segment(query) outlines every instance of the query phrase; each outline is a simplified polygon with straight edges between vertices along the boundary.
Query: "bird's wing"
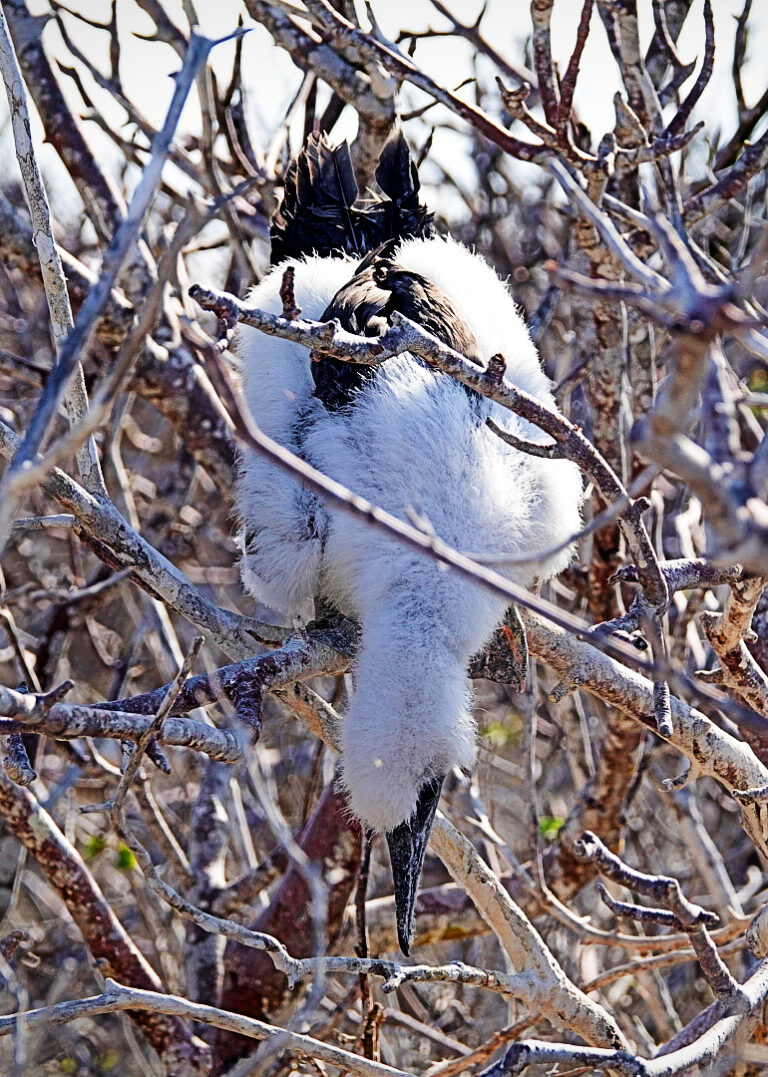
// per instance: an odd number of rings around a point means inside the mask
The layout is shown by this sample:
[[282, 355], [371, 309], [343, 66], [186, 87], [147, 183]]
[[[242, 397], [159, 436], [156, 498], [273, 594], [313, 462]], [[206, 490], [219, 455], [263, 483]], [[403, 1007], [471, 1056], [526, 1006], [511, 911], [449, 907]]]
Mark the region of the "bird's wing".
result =
[[433, 233], [432, 216], [419, 200], [419, 180], [402, 132], [398, 132], [384, 147], [376, 173], [376, 179], [386, 198], [373, 195], [364, 202], [358, 201], [358, 191], [348, 145], [344, 143], [332, 149], [324, 134], [310, 134], [300, 153], [287, 171], [282, 202], [271, 221], [271, 263], [276, 265], [288, 258], [315, 255], [323, 257], [342, 254], [363, 256], [391, 238], [426, 237]]
[[[429, 332], [476, 364], [481, 365], [479, 345], [471, 329], [438, 286], [423, 275], [405, 270], [391, 257], [398, 241], [389, 240], [365, 258], [350, 281], [339, 290], [322, 315], [322, 320], [337, 319], [344, 328], [353, 333], [374, 336], [382, 334], [389, 327], [393, 313], [397, 311], [422, 326]], [[355, 395], [375, 374], [376, 366], [349, 363], [329, 356], [319, 358], [312, 365], [315, 394], [329, 411], [335, 411], [353, 402]]]
[[291, 164], [286, 174], [283, 199], [271, 222], [271, 264], [276, 265], [289, 258], [297, 258], [314, 254], [324, 257], [336, 253], [358, 254], [362, 251], [354, 224], [353, 208], [358, 192], [347, 143], [332, 148], [323, 134], [311, 134], [298, 156]]
[[375, 221], [376, 226], [375, 233], [369, 236], [368, 249], [375, 247], [389, 239], [413, 237], [428, 238], [434, 234], [433, 217], [420, 200], [420, 183], [417, 170], [402, 132], [398, 131], [387, 143], [382, 151], [375, 175], [377, 184], [387, 197], [375, 206], [375, 212], [369, 214], [369, 220]]

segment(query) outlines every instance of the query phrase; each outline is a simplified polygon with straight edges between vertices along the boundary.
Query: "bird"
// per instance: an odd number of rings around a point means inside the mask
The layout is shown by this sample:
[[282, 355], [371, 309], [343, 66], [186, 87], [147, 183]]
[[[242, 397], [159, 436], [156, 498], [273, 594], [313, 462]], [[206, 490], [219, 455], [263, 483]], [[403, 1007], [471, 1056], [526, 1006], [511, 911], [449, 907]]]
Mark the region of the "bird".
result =
[[[341, 724], [341, 778], [351, 810], [367, 829], [386, 835], [392, 869], [398, 942], [406, 956], [410, 951], [416, 899], [428, 841], [445, 777], [456, 767], [469, 773], [475, 760], [477, 738], [467, 666], [504, 620], [508, 600], [339, 509], [247, 447], [241, 451], [237, 492], [243, 585], [261, 602], [288, 617], [309, 618], [316, 602], [357, 620], [362, 630], [353, 665], [351, 697]], [[570, 461], [529, 455], [506, 443], [486, 425], [488, 419], [519, 438], [542, 443], [542, 433], [521, 418], [407, 352], [370, 367], [312, 354], [304, 346], [241, 326], [238, 341], [246, 403], [262, 430], [320, 471], [405, 521], [415, 518], [454, 548], [487, 556], [512, 580], [526, 587], [562, 571], [573, 557], [571, 540], [579, 529], [582, 485], [578, 468]], [[312, 134], [286, 173], [284, 197], [271, 225], [273, 267], [251, 291], [247, 302], [270, 313], [282, 313], [280, 290], [285, 269], [293, 268], [295, 301], [305, 319], [337, 320], [351, 332], [375, 337], [388, 329], [395, 311], [405, 315], [481, 368], [500, 353], [506, 360], [506, 379], [554, 409], [551, 385], [508, 287], [481, 255], [435, 229], [432, 215], [420, 201], [419, 177], [401, 130], [384, 147], [375, 178], [381, 193], [360, 198], [346, 142], [333, 148], [325, 136]]]

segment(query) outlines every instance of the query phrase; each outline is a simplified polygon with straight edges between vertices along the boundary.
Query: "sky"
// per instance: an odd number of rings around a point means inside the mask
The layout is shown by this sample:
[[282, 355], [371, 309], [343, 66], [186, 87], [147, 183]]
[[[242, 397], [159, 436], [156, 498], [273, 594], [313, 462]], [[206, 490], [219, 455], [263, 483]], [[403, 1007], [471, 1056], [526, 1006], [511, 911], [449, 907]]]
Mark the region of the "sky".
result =
[[[167, 45], [139, 40], [134, 34], [152, 33], [152, 20], [131, 0], [118, 0], [118, 26], [122, 44], [121, 75], [128, 95], [153, 124], [160, 125], [174, 87], [169, 76], [179, 67], [178, 58]], [[257, 26], [244, 38], [244, 80], [251, 126], [259, 143], [272, 135], [301, 80], [301, 75], [262, 26]], [[575, 95], [576, 110], [592, 130], [597, 143], [601, 134], [613, 126], [612, 96], [619, 87], [618, 75], [596, 12]], [[706, 119], [710, 127], [732, 128], [735, 117], [735, 101], [729, 76], [736, 20], [744, 0], [712, 0], [716, 35], [715, 73], [693, 117]], [[512, 62], [521, 62], [531, 21], [526, 0], [489, 0], [482, 27], [487, 40]], [[442, 37], [418, 43], [415, 59], [434, 78], [453, 89], [471, 73], [469, 43]], [[400, 30], [446, 27], [446, 22], [427, 0], [373, 0], [372, 7], [385, 34], [394, 38]], [[764, 58], [768, 53], [768, 2], [753, 4], [744, 86], [748, 103], [762, 93], [768, 80]], [[556, 0], [552, 27], [553, 53], [561, 71], [565, 69], [574, 41], [581, 0]], [[215, 38], [235, 29], [241, 5], [231, 0], [197, 0], [195, 7], [202, 31]], [[65, 15], [66, 24], [79, 46], [106, 72], [106, 34]], [[471, 179], [472, 168], [462, 157], [462, 141], [448, 131], [438, 131], [432, 151], [437, 160]], [[679, 41], [679, 51], [686, 61], [703, 55], [702, 0], [695, 0]], [[71, 198], [67, 178], [60, 175], [52, 147], [41, 146], [40, 157], [44, 173], [60, 199]], [[119, 156], [106, 135], [88, 122], [85, 132], [106, 167], [118, 168]], [[110, 0], [70, 0], [69, 6], [93, 19], [108, 20]], [[6, 174], [15, 170], [6, 114], [2, 114], [0, 132], [0, 169]], [[108, 101], [86, 75], [85, 81], [108, 120], [117, 126], [123, 122], [122, 112]], [[235, 45], [226, 42], [212, 52], [212, 65], [226, 80]], [[473, 21], [481, 5], [475, 0], [447, 0], [451, 9], [464, 23]], [[68, 61], [57, 27], [51, 21], [45, 31], [48, 53]], [[650, 0], [639, 0], [642, 40], [647, 43], [653, 30]], [[60, 78], [75, 112], [83, 113], [83, 105], [69, 78]], [[182, 130], [197, 129], [197, 104], [191, 99], [182, 122]], [[171, 0], [164, 6], [180, 25], [185, 25], [183, 0]], [[406, 89], [403, 107], [425, 103], [426, 98], [414, 89]], [[356, 121], [351, 113], [337, 129], [340, 136], [353, 136]], [[30, 0], [31, 10], [37, 15], [48, 11], [46, 0]], [[436, 108], [433, 113], [436, 123], [447, 114]], [[472, 86], [459, 91], [472, 99]], [[41, 143], [42, 130], [38, 122], [34, 128]], [[461, 129], [461, 121], [451, 117], [452, 126]]]

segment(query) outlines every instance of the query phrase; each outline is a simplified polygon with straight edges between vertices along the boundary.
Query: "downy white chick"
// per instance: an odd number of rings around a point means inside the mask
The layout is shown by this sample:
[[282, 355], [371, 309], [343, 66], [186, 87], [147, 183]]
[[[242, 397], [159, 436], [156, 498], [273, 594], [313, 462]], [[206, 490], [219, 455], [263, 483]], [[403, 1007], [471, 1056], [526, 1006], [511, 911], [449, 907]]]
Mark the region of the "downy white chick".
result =
[[[363, 630], [354, 669], [354, 692], [342, 726], [342, 773], [351, 808], [364, 824], [386, 834], [392, 865], [400, 946], [408, 953], [416, 895], [429, 833], [445, 776], [452, 767], [472, 768], [476, 739], [466, 667], [501, 622], [508, 602], [322, 500], [248, 448], [243, 453], [237, 494], [243, 533], [243, 579], [249, 590], [267, 605], [289, 616], [308, 609], [317, 596], [359, 622]], [[247, 403], [261, 429], [320, 470], [403, 520], [415, 508], [452, 547], [485, 555], [532, 557], [565, 541], [579, 528], [580, 474], [571, 462], [533, 457], [509, 447], [485, 425], [489, 415], [501, 427], [531, 441], [545, 441], [541, 431], [407, 353], [370, 368], [325, 358], [313, 363], [306, 348], [244, 327], [239, 334]], [[399, 310], [481, 366], [499, 352], [507, 359], [506, 378], [551, 407], [555, 405], [536, 351], [507, 287], [483, 258], [458, 243], [432, 234], [431, 219], [417, 202], [418, 181], [401, 136], [389, 152], [388, 172], [376, 177], [391, 199], [354, 209], [356, 191], [345, 146], [332, 151], [321, 138], [311, 140], [287, 180], [282, 216], [274, 227], [273, 256], [279, 263], [250, 294], [248, 303], [274, 313], [282, 311], [279, 289], [286, 266], [295, 267], [295, 297], [305, 319], [339, 318], [346, 329], [369, 334], [384, 331], [391, 310]], [[531, 567], [509, 567], [508, 577], [525, 586], [563, 570], [572, 555], [569, 549]], [[359, 266], [360, 255], [388, 239]]]

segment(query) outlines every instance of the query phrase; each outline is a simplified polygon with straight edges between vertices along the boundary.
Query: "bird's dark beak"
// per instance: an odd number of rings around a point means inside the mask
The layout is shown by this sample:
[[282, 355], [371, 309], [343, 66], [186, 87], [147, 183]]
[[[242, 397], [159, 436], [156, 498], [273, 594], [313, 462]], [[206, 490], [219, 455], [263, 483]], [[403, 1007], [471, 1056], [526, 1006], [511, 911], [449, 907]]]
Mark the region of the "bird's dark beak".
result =
[[390, 856], [393, 879], [398, 939], [401, 950], [405, 955], [409, 954], [416, 898], [430, 831], [440, 797], [444, 775], [440, 775], [425, 784], [420, 792], [416, 808], [409, 819], [386, 834]]

